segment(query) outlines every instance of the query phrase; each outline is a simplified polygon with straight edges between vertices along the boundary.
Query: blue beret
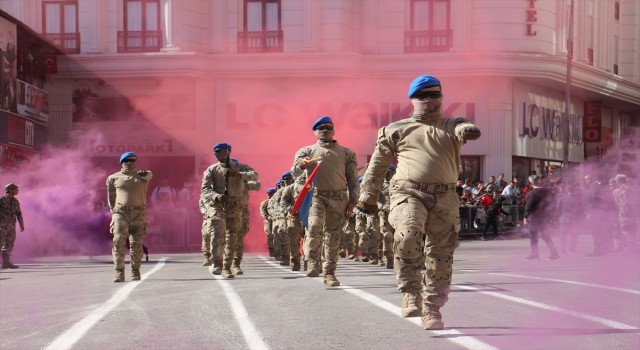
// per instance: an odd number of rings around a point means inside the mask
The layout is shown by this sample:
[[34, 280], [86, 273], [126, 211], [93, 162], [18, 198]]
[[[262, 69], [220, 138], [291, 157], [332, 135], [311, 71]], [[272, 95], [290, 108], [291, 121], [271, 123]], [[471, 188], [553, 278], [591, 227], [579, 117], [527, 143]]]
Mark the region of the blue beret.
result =
[[276, 189], [274, 188], [270, 188], [266, 190], [267, 194], [271, 194], [276, 192]]
[[280, 180], [276, 181], [276, 186], [279, 186], [282, 182], [283, 181]]
[[363, 176], [360, 176], [358, 179], [359, 182], [362, 182], [363, 180]]
[[436, 78], [432, 76], [427, 75], [423, 75], [416, 78], [411, 82], [408, 93], [408, 97], [411, 98], [417, 92], [425, 88], [436, 86], [441, 86], [440, 81]]
[[389, 170], [395, 170], [396, 168], [397, 167], [393, 164], [392, 164], [390, 165], [389, 166]]
[[286, 172], [282, 174], [281, 178], [283, 179], [287, 177], [291, 177], [293, 175], [289, 172]]
[[312, 126], [312, 130], [315, 131], [315, 130], [318, 126], [322, 124], [329, 123], [333, 124], [332, 119], [328, 116], [324, 116], [316, 120]]
[[119, 163], [122, 164], [125, 159], [131, 157], [137, 157], [135, 153], [131, 152], [125, 152], [127, 153], [123, 153], [120, 157]]
[[213, 149], [214, 151], [218, 149], [225, 149], [231, 151], [231, 145], [226, 143], [219, 143], [215, 145], [214, 145]]

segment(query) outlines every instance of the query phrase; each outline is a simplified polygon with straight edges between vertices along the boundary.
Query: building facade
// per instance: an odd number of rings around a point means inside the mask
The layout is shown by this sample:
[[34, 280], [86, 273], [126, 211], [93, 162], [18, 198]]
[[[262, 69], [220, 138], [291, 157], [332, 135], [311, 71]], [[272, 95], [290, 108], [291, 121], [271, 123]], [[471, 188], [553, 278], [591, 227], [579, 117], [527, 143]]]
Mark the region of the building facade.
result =
[[[57, 44], [68, 54], [59, 58], [54, 95], [67, 96], [50, 102], [49, 140], [60, 145], [78, 141], [100, 162], [108, 163], [125, 150], [133, 149], [148, 160], [176, 185], [188, 179], [197, 178], [212, 160], [211, 145], [223, 141], [233, 144], [233, 155], [256, 168], [267, 187], [290, 167], [295, 150], [315, 141], [309, 125], [321, 115], [330, 115], [336, 122], [336, 139], [356, 151], [361, 168], [368, 162], [379, 127], [411, 115], [411, 104], [406, 95], [410, 80], [421, 74], [436, 75], [443, 83], [445, 114], [472, 119], [483, 129], [483, 138], [464, 146], [462, 178], [485, 180], [492, 174], [523, 178], [533, 170], [543, 174], [548, 166], [560, 165], [565, 151], [572, 165], [601, 154], [640, 125], [640, 0], [575, 0], [557, 0], [103, 0], [0, 0], [0, 7]], [[563, 127], [568, 124], [569, 146], [563, 145]], [[567, 74], [569, 51], [572, 55], [571, 74]], [[570, 33], [573, 50], [568, 50]], [[567, 99], [567, 78], [571, 81]]]

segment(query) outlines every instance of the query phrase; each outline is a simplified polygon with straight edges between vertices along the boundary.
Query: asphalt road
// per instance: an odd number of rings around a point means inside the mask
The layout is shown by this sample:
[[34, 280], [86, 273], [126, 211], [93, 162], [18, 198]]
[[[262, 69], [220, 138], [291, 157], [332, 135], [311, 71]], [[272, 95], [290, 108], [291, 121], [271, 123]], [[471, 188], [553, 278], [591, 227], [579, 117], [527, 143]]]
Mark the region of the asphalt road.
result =
[[585, 236], [578, 254], [564, 255], [558, 260], [523, 261], [528, 252], [528, 241], [524, 239], [493, 241], [463, 241], [455, 256], [454, 282], [448, 303], [442, 310], [446, 328], [442, 331], [424, 331], [418, 318], [403, 319], [400, 315], [400, 296], [391, 270], [341, 258], [336, 275], [343, 285], [336, 288], [324, 287], [321, 278], [309, 278], [279, 266], [273, 259], [261, 254], [248, 254], [243, 265], [245, 274], [232, 280], [222, 280], [201, 266], [201, 254], [155, 255], [142, 267], [143, 281], [131, 283], [128, 269], [126, 283], [112, 283], [113, 269], [110, 256], [42, 258], [22, 265], [18, 270], [3, 270], [0, 274], [0, 349], [355, 349], [618, 349], [640, 349], [640, 257], [628, 253], [595, 258], [585, 257], [590, 244]]

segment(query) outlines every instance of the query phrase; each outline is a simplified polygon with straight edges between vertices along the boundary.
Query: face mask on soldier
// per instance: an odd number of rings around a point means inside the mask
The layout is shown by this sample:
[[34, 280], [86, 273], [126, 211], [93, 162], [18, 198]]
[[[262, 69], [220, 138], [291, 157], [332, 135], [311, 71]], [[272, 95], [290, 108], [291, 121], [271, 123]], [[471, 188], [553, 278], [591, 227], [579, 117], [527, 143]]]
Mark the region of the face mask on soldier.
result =
[[412, 99], [411, 101], [414, 107], [414, 114], [418, 116], [428, 116], [435, 113], [439, 113], [441, 105], [441, 99], [427, 99], [426, 100]]

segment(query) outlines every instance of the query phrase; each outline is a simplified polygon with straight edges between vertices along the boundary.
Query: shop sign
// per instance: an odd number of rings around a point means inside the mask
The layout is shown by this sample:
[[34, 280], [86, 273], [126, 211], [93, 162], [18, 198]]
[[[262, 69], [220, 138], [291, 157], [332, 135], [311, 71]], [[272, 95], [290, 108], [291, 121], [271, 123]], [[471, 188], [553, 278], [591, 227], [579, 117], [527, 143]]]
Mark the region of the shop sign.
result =
[[45, 91], [18, 79], [18, 96], [17, 109], [19, 114], [26, 116], [28, 116], [40, 121], [47, 122], [49, 117], [48, 93]]
[[37, 148], [47, 142], [47, 130], [46, 126], [26, 118], [18, 115], [0, 111], [0, 143], [16, 145], [32, 149]]
[[[534, 103], [522, 102], [521, 109], [521, 129], [518, 131], [520, 136], [530, 137], [550, 140], [555, 141], [562, 141], [563, 137], [563, 126], [565, 121], [562, 117], [564, 113], [556, 109], [540, 106]], [[583, 143], [581, 129], [583, 117], [575, 114], [570, 114], [568, 119], [569, 127], [569, 143]]]
[[173, 140], [169, 139], [156, 140], [148, 138], [113, 138], [115, 139], [101, 141], [95, 140], [90, 140], [89, 143], [90, 152], [95, 155], [107, 155], [120, 154], [126, 152], [133, 152], [137, 154], [154, 155], [174, 154]]
[[602, 138], [602, 107], [600, 102], [584, 102], [584, 119], [583, 121], [584, 139], [585, 142], [601, 142]]

